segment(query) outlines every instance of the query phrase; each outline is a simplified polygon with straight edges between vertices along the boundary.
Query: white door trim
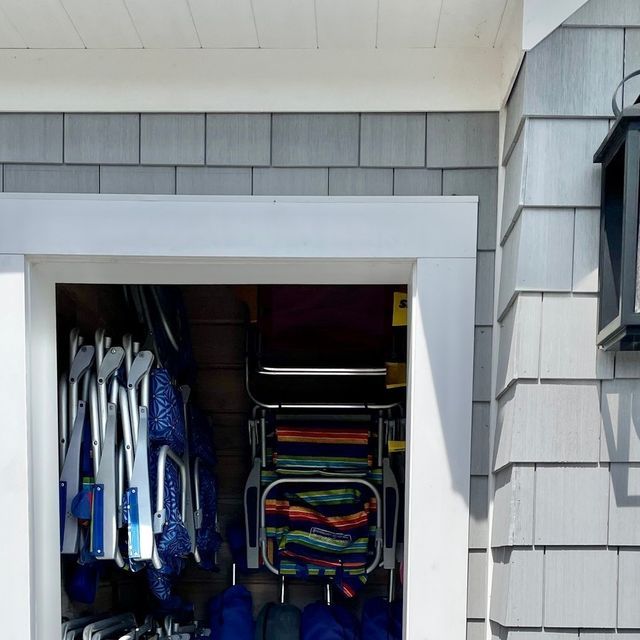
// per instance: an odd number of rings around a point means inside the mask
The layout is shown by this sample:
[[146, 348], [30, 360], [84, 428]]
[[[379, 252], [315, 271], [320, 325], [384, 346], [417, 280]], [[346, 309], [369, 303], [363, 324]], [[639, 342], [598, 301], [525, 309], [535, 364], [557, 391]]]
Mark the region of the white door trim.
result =
[[[11, 513], [11, 540], [22, 540], [15, 554], [7, 552], [3, 568], [6, 591], [18, 585], [9, 603], [0, 602], [0, 613], [24, 639], [43, 640], [51, 638], [60, 620], [60, 575], [58, 548], [55, 310], [55, 286], [57, 282], [308, 283], [409, 283], [411, 328], [409, 344], [407, 514], [405, 637], [413, 639], [442, 637], [464, 640], [466, 632], [467, 554], [477, 203], [476, 198], [297, 198], [55, 197], [4, 197], [0, 198], [0, 253], [14, 253], [14, 258], [0, 256], [0, 293], [5, 311], [0, 317], [0, 353], [5, 371], [17, 371], [18, 380], [0, 388], [5, 415], [11, 416], [14, 441], [0, 453], [0, 481], [5, 490], [17, 490]], [[28, 490], [15, 488], [16, 478], [29, 478]]]

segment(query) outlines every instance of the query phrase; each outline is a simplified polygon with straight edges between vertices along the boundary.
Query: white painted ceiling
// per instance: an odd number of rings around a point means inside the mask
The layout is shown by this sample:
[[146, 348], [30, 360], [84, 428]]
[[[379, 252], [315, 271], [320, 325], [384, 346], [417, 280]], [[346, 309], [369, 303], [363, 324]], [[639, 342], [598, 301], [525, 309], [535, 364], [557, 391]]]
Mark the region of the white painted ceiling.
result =
[[0, 0], [0, 48], [37, 49], [178, 49], [189, 48], [222, 49], [381, 49], [494, 47], [499, 36], [508, 0]]

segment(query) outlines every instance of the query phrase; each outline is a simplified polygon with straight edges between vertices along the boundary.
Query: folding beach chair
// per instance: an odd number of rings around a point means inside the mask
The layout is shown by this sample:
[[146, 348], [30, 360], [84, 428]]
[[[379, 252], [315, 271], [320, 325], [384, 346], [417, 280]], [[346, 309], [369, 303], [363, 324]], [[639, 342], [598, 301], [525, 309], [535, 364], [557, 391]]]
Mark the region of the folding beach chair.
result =
[[331, 577], [337, 587], [347, 596], [353, 596], [366, 581], [369, 574], [380, 565], [388, 569], [394, 569], [398, 508], [398, 488], [388, 460], [376, 440], [384, 430], [371, 414], [294, 415], [284, 411], [258, 412], [252, 428], [255, 440], [256, 458], [245, 488], [245, 504], [248, 566], [253, 569], [262, 565], [275, 574], [304, 578]]

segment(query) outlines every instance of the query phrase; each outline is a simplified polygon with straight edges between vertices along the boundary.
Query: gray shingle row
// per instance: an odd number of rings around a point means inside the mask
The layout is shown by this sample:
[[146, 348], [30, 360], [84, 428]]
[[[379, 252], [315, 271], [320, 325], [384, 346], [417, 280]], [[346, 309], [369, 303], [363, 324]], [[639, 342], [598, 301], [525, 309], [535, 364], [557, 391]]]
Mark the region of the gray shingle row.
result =
[[600, 459], [601, 414], [600, 409], [600, 386], [597, 381], [580, 381], [570, 382], [564, 381], [518, 381], [499, 400], [497, 424], [494, 446], [494, 469], [498, 470], [511, 463], [597, 463]]
[[[637, 592], [640, 565], [637, 561], [640, 555], [635, 551], [598, 548], [594, 549], [554, 548], [550, 549], [502, 549], [494, 551], [494, 574], [492, 594], [491, 620], [504, 627], [568, 629], [639, 629], [640, 616], [633, 600]], [[542, 633], [540, 629], [531, 633]], [[624, 567], [619, 575], [619, 567]]]
[[[106, 177], [110, 189], [119, 188], [124, 193], [163, 193], [176, 192], [180, 194], [239, 195], [299, 195], [298, 191], [304, 191], [311, 195], [347, 195], [351, 196], [400, 195], [443, 195], [443, 176], [447, 191], [444, 195], [475, 195], [481, 190], [479, 242], [483, 251], [493, 249], [490, 231], [495, 212], [491, 207], [495, 202], [497, 187], [497, 171], [493, 169], [472, 170], [450, 169], [443, 171], [426, 171], [437, 175], [433, 185], [425, 183], [423, 190], [414, 183], [414, 176], [405, 174], [421, 170], [370, 168], [310, 168], [178, 166], [156, 165], [31, 164], [5, 163], [4, 172], [8, 178], [5, 190], [13, 192], [98, 192], [98, 181], [90, 178], [99, 174]], [[169, 171], [176, 171], [175, 191], [171, 191], [167, 183], [160, 187], [160, 176], [169, 177]], [[482, 274], [488, 278], [487, 264]]]
[[311, 167], [380, 167], [491, 168], [497, 165], [498, 118], [496, 113], [427, 114], [423, 113], [395, 114], [212, 114], [51, 114], [0, 114], [0, 162], [31, 163], [186, 165]]
[[[496, 472], [491, 545], [495, 547], [536, 545], [553, 546], [601, 546], [640, 547], [640, 463], [614, 462], [605, 464], [535, 463], [513, 463]], [[479, 546], [485, 531], [479, 519], [484, 515], [482, 504], [472, 491], [472, 512], [477, 515], [473, 521], [474, 545]]]

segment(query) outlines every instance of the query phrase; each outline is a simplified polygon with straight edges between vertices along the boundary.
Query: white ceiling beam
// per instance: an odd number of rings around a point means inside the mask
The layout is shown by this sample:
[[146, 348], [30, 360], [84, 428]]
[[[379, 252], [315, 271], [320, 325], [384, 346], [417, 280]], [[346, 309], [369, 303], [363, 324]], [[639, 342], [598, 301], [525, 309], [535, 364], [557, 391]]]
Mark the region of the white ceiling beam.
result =
[[226, 50], [202, 49], [172, 50], [52, 50], [48, 51], [0, 50], [0, 75], [3, 79], [3, 89], [0, 93], [0, 111], [99, 111], [103, 112], [140, 111], [194, 112], [211, 111], [478, 111], [499, 109], [502, 98], [502, 58], [499, 49], [469, 49], [366, 50], [345, 52], [318, 49], [291, 51], [248, 49]]

